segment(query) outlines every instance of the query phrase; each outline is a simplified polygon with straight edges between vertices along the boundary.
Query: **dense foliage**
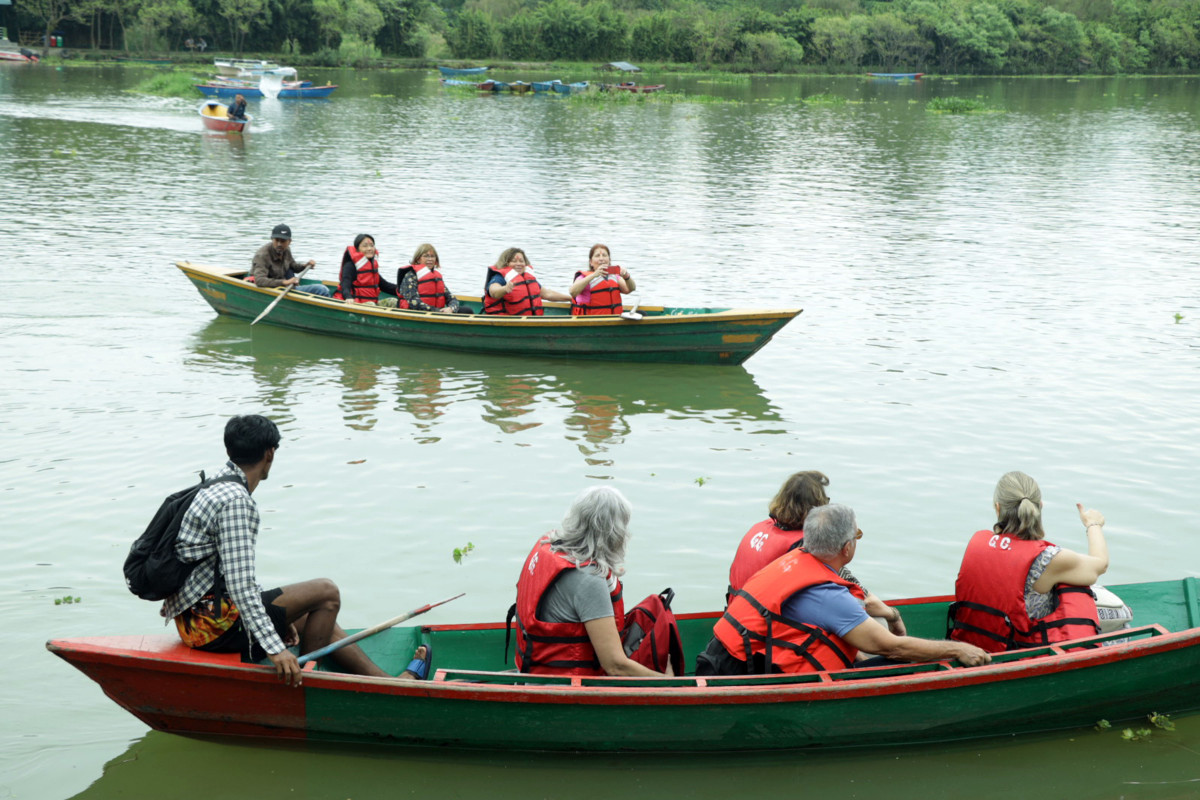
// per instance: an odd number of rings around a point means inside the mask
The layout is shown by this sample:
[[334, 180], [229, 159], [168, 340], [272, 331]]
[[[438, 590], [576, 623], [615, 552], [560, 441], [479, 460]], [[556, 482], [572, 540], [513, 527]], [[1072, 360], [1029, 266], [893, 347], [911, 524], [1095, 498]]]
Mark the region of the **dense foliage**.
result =
[[796, 6], [783, 0], [495, 0], [199, 0], [16, 0], [20, 28], [67, 32], [69, 44], [139, 51], [179, 50], [186, 39], [204, 37], [210, 50], [314, 55], [323, 63], [365, 63], [383, 56], [451, 58], [479, 61], [486, 59], [669, 62], [744, 71], [919, 71], [945, 73], [1098, 73], [1186, 71], [1200, 69], [1200, 0], [806, 0], [813, 4]]

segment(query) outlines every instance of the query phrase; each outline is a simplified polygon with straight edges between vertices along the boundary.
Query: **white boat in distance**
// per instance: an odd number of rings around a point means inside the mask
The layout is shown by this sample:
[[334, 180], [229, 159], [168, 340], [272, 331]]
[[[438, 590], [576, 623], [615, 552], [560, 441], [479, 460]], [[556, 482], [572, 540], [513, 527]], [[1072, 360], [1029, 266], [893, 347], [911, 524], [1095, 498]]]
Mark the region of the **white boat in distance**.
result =
[[267, 72], [280, 69], [280, 65], [270, 61], [264, 60], [240, 59], [227, 59], [219, 58], [214, 60], [214, 65], [217, 69], [219, 74], [231, 77], [236, 77], [240, 75], [261, 75]]

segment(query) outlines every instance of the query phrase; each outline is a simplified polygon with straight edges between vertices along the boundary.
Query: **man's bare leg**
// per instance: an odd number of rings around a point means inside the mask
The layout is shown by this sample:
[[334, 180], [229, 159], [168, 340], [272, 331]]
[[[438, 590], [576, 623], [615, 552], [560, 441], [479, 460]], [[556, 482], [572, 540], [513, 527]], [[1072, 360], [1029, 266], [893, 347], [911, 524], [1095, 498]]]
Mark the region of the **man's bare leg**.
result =
[[[315, 579], [283, 587], [282, 594], [272, 603], [287, 610], [287, 621], [295, 625], [300, 635], [300, 650], [302, 654], [321, 648], [346, 636], [346, 632], [335, 622], [340, 608], [340, 593], [335, 583], [327, 579]], [[342, 670], [349, 673], [379, 677], [392, 677], [372, 661], [357, 644], [352, 644], [340, 648], [329, 656]]]

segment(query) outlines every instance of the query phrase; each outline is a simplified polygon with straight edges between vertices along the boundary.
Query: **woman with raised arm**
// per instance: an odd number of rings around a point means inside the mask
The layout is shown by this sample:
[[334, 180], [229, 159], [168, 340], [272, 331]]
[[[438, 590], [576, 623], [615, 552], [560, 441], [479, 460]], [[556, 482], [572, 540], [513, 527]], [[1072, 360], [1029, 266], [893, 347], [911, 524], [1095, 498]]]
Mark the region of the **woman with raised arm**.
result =
[[532, 267], [524, 251], [516, 247], [504, 250], [494, 264], [488, 268], [483, 301], [483, 309], [485, 314], [525, 315], [540, 316], [544, 314], [542, 300], [570, 302], [570, 296], [542, 286], [534, 275]]
[[1075, 552], [1046, 541], [1042, 521], [1042, 494], [1036, 482], [1023, 472], [1015, 471], [1005, 474], [997, 483], [992, 501], [998, 520], [991, 529], [976, 532], [966, 547], [956, 584], [956, 601], [951, 607], [951, 638], [971, 643], [994, 653], [1092, 636], [1100, 632], [1097, 604], [1091, 588], [1109, 567], [1109, 556], [1103, 530], [1105, 522], [1103, 514], [1076, 504], [1088, 543], [1087, 553]]
[[574, 281], [568, 289], [573, 301], [571, 312], [573, 316], [588, 315], [620, 315], [623, 310], [621, 295], [630, 293], [637, 287], [628, 269], [612, 264], [609, 248], [603, 244], [594, 244], [590, 250], [588, 270], [576, 272]]

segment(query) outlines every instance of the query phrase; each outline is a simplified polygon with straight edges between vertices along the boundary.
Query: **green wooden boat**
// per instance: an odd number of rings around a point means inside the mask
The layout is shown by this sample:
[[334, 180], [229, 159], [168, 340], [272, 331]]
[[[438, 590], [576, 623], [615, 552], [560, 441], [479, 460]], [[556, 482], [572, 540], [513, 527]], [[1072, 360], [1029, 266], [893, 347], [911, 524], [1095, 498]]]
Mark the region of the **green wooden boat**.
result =
[[[1187, 713], [1200, 707], [1200, 581], [1189, 578], [1111, 587], [1133, 608], [1138, 628], [1083, 640], [1000, 655], [989, 665], [968, 668], [947, 662], [787, 676], [596, 678], [532, 676], [506, 671], [503, 624], [419, 626], [393, 629], [363, 641], [364, 649], [384, 668], [399, 674], [418, 642], [433, 645], [435, 676], [420, 682], [350, 676], [308, 666], [302, 689], [284, 687], [268, 664], [242, 664], [236, 654], [208, 654], [186, 648], [172, 635], [52, 639], [46, 647], [98, 682], [107, 695], [154, 729], [187, 734], [504, 750], [677, 752], [771, 750], [915, 744], [1090, 726], [1102, 719], [1115, 723], [1156, 713]], [[897, 601], [912, 634], [931, 638], [944, 634], [949, 596]], [[679, 619], [689, 659], [707, 644], [716, 614], [688, 614]]]
[[[741, 365], [803, 309], [765, 310], [639, 306], [640, 321], [614, 316], [571, 317], [569, 303], [548, 303], [543, 317], [515, 317], [477, 314], [469, 315], [365, 307], [291, 291], [262, 322], [311, 332], [399, 344], [475, 352], [612, 361]], [[254, 320], [281, 292], [280, 288], [263, 289], [243, 280], [246, 270], [215, 268], [177, 261], [177, 267], [194, 283], [203, 298], [219, 313], [247, 320]], [[458, 295], [459, 302], [479, 313], [481, 297]]]

